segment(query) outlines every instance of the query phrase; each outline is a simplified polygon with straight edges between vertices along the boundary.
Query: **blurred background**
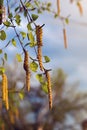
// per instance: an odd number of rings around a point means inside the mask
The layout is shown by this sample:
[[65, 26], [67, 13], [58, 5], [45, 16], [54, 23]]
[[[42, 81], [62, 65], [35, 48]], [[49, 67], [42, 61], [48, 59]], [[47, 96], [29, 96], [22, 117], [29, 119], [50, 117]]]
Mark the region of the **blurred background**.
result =
[[[0, 101], [0, 130], [25, 130], [23, 129], [30, 130], [86, 130], [87, 126], [87, 91], [86, 93], [87, 87], [87, 68], [86, 70], [87, 64], [87, 36], [86, 37], [87, 31], [87, 9], [86, 4], [87, 6], [87, 0], [80, 0], [83, 13], [82, 15], [77, 5], [77, 0], [61, 0], [61, 16], [65, 17], [69, 17], [69, 21], [68, 25], [63, 25], [62, 21], [58, 18], [55, 19], [53, 13], [46, 12], [46, 11], [40, 14], [39, 18], [36, 22], [39, 24], [46, 24], [43, 28], [43, 41], [44, 45], [43, 50], [43, 55], [48, 55], [52, 61], [45, 66], [52, 69], [51, 76], [52, 81], [53, 107], [49, 112], [48, 99], [46, 90], [43, 91], [42, 87], [36, 79], [33, 73], [31, 75], [31, 91], [28, 93], [21, 89], [20, 94], [19, 91], [21, 87], [22, 89], [25, 84], [25, 73], [22, 67], [22, 63], [17, 63], [17, 61], [13, 58], [15, 54], [19, 51], [18, 48], [11, 47], [10, 45], [7, 49], [10, 58], [8, 60], [9, 62], [5, 64], [6, 69], [6, 73], [8, 77], [9, 87], [10, 91], [9, 92], [9, 98], [10, 110], [7, 112], [3, 105], [1, 107], [1, 98]], [[64, 47], [63, 30], [64, 26], [66, 28], [68, 48], [66, 50]], [[57, 0], [46, 0], [52, 3], [52, 9], [57, 13]], [[25, 20], [22, 20], [21, 26], [23, 31], [25, 28]], [[12, 33], [10, 29], [9, 34]], [[0, 83], [0, 90], [1, 88], [1, 81]], [[15, 5], [17, 1], [15, 0]], [[10, 39], [10, 34], [9, 37]]]

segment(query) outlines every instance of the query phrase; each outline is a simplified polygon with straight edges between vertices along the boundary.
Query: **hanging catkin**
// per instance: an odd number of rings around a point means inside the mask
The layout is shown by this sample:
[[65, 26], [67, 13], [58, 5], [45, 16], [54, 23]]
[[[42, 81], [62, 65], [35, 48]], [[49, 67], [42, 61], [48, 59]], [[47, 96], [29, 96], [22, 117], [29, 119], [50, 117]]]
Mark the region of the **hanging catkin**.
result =
[[79, 8], [80, 15], [83, 15], [83, 10], [82, 6], [80, 2], [77, 2], [78, 10]]
[[8, 111], [9, 107], [8, 96], [8, 82], [6, 74], [2, 74], [2, 96], [3, 100], [5, 103], [6, 108]]
[[29, 91], [30, 89], [30, 76], [29, 63], [29, 55], [28, 51], [24, 50], [24, 62], [23, 66], [25, 71], [26, 71], [26, 90]]
[[57, 0], [57, 11], [59, 17], [60, 14], [60, 0]]
[[48, 85], [47, 84], [48, 90], [49, 102], [49, 109], [52, 109], [52, 95], [51, 84], [51, 80], [50, 76], [49, 71], [47, 71], [45, 72]]
[[38, 46], [37, 53], [38, 51], [37, 57], [39, 62], [40, 70], [43, 71], [43, 67], [42, 58], [42, 50], [41, 46]]
[[7, 75], [6, 78], [6, 109], [8, 110], [9, 109], [8, 96], [8, 84]]
[[6, 75], [4, 73], [2, 76], [2, 98], [4, 102], [6, 98]]
[[26, 90], [29, 91], [30, 91], [30, 72], [26, 71]]
[[42, 40], [42, 33], [43, 35], [42, 26], [41, 28], [39, 24], [37, 27], [36, 25], [36, 35], [37, 43], [40, 47], [41, 46], [43, 45]]
[[43, 72], [43, 68], [42, 57], [42, 44], [43, 46], [42, 39], [42, 26], [41, 28], [39, 24], [37, 27], [36, 25], [36, 32], [37, 46], [37, 57], [39, 64], [41, 72], [42, 70]]
[[3, 0], [0, 0], [0, 26], [4, 20], [5, 22], [6, 10], [6, 9], [3, 5]]
[[66, 30], [67, 29], [63, 28], [63, 32], [64, 42], [64, 46], [67, 50], [67, 39]]

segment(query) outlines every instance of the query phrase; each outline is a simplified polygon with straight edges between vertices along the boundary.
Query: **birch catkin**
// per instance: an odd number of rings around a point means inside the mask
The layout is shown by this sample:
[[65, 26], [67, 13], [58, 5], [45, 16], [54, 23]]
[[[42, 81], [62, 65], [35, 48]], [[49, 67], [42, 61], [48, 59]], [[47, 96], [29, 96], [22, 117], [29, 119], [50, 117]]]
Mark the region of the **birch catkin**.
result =
[[77, 5], [79, 9], [80, 15], [83, 15], [83, 10], [82, 6], [80, 2], [77, 2]]
[[23, 66], [25, 71], [29, 71], [29, 55], [28, 51], [25, 50], [24, 53], [24, 62]]
[[60, 14], [60, 0], [57, 0], [57, 11], [59, 17]]
[[8, 111], [9, 107], [8, 96], [8, 82], [6, 74], [2, 74], [2, 98], [5, 103], [6, 108]]
[[43, 45], [42, 40], [42, 33], [43, 35], [42, 26], [41, 28], [39, 24], [37, 27], [36, 25], [36, 35], [37, 43], [40, 47], [41, 46]]
[[47, 84], [48, 90], [49, 102], [49, 109], [52, 109], [52, 95], [51, 84], [51, 80], [50, 75], [48, 71], [44, 72], [46, 73], [46, 75], [48, 86]]
[[5, 100], [6, 104], [6, 108], [8, 111], [9, 107], [8, 96], [8, 84], [7, 75], [6, 77], [6, 100], [5, 98], [6, 102]]
[[38, 51], [37, 57], [39, 62], [40, 70], [43, 71], [43, 67], [42, 58], [42, 50], [41, 46], [38, 46], [38, 48], [37, 53]]
[[6, 98], [6, 75], [4, 73], [2, 76], [2, 98], [4, 102]]
[[64, 46], [67, 50], [67, 40], [66, 29], [64, 27], [63, 32], [64, 42]]
[[29, 63], [29, 55], [28, 51], [25, 50], [24, 53], [24, 62], [23, 66], [25, 71], [26, 71], [26, 90], [29, 91], [30, 89], [30, 76]]
[[37, 46], [37, 57], [39, 64], [41, 72], [42, 70], [43, 72], [43, 68], [42, 57], [42, 44], [43, 46], [42, 39], [42, 26], [41, 28], [39, 24], [37, 27], [36, 25], [36, 32]]
[[30, 72], [26, 71], [26, 90], [29, 91], [30, 91]]

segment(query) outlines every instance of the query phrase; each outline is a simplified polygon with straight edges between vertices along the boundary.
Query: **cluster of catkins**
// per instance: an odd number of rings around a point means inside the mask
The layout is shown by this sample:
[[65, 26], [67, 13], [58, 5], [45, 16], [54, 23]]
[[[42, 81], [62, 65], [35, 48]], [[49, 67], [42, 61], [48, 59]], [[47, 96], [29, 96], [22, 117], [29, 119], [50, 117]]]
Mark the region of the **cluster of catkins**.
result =
[[[37, 58], [39, 65], [41, 71], [44, 72], [47, 80], [48, 86], [47, 84], [48, 89], [49, 101], [49, 107], [51, 110], [52, 106], [52, 97], [51, 84], [51, 80], [49, 72], [49, 70], [44, 69], [42, 57], [42, 45], [43, 47], [42, 38], [42, 32], [43, 34], [42, 26], [38, 25], [37, 27], [36, 25], [36, 33], [37, 47]], [[29, 52], [24, 49], [24, 60], [23, 67], [26, 73], [26, 90], [29, 91], [30, 89], [30, 76], [29, 61]]]

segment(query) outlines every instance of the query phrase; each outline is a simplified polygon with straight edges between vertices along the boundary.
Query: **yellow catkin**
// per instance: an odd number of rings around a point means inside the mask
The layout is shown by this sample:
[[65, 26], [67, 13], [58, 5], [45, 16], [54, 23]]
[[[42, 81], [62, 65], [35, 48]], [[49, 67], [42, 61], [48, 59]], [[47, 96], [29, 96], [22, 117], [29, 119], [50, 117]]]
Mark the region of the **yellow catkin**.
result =
[[2, 18], [4, 23], [6, 20], [6, 9], [7, 8], [3, 7], [3, 13]]
[[7, 111], [9, 108], [8, 95], [8, 84], [7, 75], [6, 77], [6, 98], [5, 96], [6, 100], [5, 98], [6, 106]]
[[29, 91], [30, 89], [30, 76], [29, 63], [29, 55], [28, 51], [25, 50], [24, 53], [24, 62], [23, 66], [25, 71], [26, 71], [26, 90]]
[[29, 69], [29, 55], [28, 51], [25, 50], [24, 53], [24, 62], [23, 66], [25, 71], [28, 71]]
[[41, 46], [43, 45], [42, 40], [42, 35], [43, 31], [42, 30], [42, 26], [41, 28], [39, 24], [37, 27], [36, 25], [36, 35], [37, 43], [40, 47]]
[[6, 108], [8, 111], [9, 107], [8, 96], [8, 82], [6, 74], [3, 74], [2, 77], [2, 98], [5, 103]]
[[2, 76], [2, 98], [4, 102], [5, 100], [6, 95], [5, 97], [6, 94], [6, 90], [5, 92], [6, 88], [5, 90], [6, 84], [6, 75], [4, 73]]
[[43, 46], [42, 39], [42, 32], [43, 34], [42, 28], [39, 24], [37, 27], [36, 25], [36, 32], [37, 46], [37, 57], [39, 64], [41, 72], [42, 70], [43, 72], [43, 68], [42, 57], [42, 44]]
[[49, 109], [52, 109], [52, 95], [51, 84], [51, 80], [50, 75], [48, 71], [46, 71], [46, 76], [48, 85], [48, 89], [49, 101]]
[[26, 90], [29, 91], [30, 91], [30, 72], [27, 72], [26, 70]]
[[63, 32], [64, 42], [64, 46], [67, 50], [67, 40], [66, 29], [64, 27]]
[[80, 15], [83, 15], [83, 11], [82, 4], [79, 2], [77, 2], [78, 10], [79, 8]]
[[43, 69], [42, 57], [42, 50], [41, 46], [38, 46], [38, 48], [37, 53], [38, 51], [37, 58], [39, 63], [40, 69], [42, 72], [44, 68]]
[[59, 17], [60, 14], [60, 0], [57, 0], [57, 11]]
[[4, 22], [6, 18], [6, 8], [4, 6], [0, 6], [0, 24], [1, 26], [2, 22]]

